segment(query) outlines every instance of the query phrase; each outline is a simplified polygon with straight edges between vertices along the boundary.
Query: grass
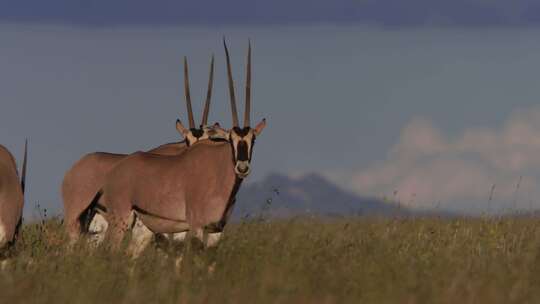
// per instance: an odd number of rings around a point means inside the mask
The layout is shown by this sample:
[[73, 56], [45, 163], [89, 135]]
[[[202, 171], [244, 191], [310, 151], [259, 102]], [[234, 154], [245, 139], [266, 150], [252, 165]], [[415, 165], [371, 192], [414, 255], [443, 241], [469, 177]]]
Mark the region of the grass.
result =
[[[149, 248], [138, 261], [128, 260], [123, 254], [110, 252], [106, 247], [92, 250], [82, 243], [69, 251], [60, 222], [55, 219], [25, 226], [20, 240], [12, 250], [12, 260], [0, 274], [0, 303], [292, 303], [540, 303], [540, 218], [513, 218], [469, 219], [373, 219], [363, 218], [327, 220], [314, 218], [277, 221], [255, 221], [229, 225], [224, 238], [216, 250], [201, 251], [192, 246], [183, 247], [184, 258], [180, 269], [175, 269], [175, 251], [167, 250], [169, 256], [154, 248]], [[215, 271], [209, 274], [208, 267], [215, 262]]]

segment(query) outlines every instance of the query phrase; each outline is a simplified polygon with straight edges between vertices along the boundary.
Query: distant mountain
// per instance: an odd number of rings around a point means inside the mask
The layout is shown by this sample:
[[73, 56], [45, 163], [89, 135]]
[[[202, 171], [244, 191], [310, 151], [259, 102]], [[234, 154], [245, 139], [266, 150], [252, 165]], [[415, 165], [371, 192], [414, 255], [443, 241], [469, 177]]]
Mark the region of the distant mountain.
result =
[[22, 0], [18, 1], [0, 1], [0, 22], [26, 22], [99, 26], [132, 25], [219, 25], [229, 24], [240, 25], [265, 24], [308, 24], [319, 23], [348, 24], [352, 23], [388, 26], [491, 26], [540, 25], [540, 3], [536, 0], [401, 0], [264, 0], [214, 0], [180, 1], [169, 0], [159, 1], [136, 0], [83, 1], [65, 0]]
[[309, 214], [333, 216], [366, 215], [386, 215], [409, 214], [410, 211], [400, 208], [394, 204], [374, 198], [358, 196], [342, 189], [326, 179], [316, 174], [307, 175], [300, 178], [293, 178], [273, 173], [260, 182], [243, 185], [237, 197], [238, 199], [233, 213], [235, 218], [241, 218], [247, 215], [251, 217], [262, 214], [274, 217], [284, 217]]

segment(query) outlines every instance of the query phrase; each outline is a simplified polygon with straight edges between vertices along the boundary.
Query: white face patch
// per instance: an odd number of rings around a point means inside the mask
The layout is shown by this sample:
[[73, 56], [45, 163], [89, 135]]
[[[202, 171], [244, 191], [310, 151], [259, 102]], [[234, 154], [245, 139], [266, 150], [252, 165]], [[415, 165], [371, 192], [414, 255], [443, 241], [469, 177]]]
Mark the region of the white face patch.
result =
[[253, 131], [251, 130], [244, 138], [245, 142], [246, 141], [248, 148], [248, 154], [250, 158], [250, 156], [252, 147], [253, 139]]
[[188, 132], [186, 135], [186, 140], [190, 146], [191, 145], [192, 145], [198, 141], [199, 139], [192, 134], [192, 132]]
[[[239, 142], [241, 139], [241, 137], [237, 135], [233, 132], [232, 131], [231, 136], [232, 141], [235, 151], [235, 153], [238, 153], [238, 146]], [[239, 155], [235, 155], [235, 160], [238, 156]]]

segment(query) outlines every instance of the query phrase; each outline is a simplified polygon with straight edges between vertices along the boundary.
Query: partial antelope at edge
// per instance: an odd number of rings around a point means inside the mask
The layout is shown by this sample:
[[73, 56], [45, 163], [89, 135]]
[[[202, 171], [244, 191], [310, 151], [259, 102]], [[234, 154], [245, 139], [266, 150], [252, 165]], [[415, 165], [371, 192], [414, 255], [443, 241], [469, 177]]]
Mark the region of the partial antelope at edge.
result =
[[22, 221], [22, 215], [24, 203], [25, 182], [26, 176], [27, 150], [27, 143], [25, 143], [24, 155], [20, 180], [15, 159], [11, 153], [4, 146], [0, 145], [0, 250], [8, 247], [14, 243], [17, 237]]

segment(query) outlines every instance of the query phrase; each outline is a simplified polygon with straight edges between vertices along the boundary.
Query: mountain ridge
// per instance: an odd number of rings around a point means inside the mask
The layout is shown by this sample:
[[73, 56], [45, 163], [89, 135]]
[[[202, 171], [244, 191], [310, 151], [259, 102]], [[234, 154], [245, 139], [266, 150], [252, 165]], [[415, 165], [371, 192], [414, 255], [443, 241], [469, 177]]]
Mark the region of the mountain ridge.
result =
[[234, 214], [235, 218], [251, 217], [262, 214], [274, 217], [285, 217], [305, 215], [332, 216], [376, 216], [409, 215], [411, 211], [390, 202], [367, 196], [360, 196], [343, 189], [320, 175], [312, 172], [296, 179], [279, 173], [272, 173], [260, 181], [247, 184], [242, 187], [237, 196]]

